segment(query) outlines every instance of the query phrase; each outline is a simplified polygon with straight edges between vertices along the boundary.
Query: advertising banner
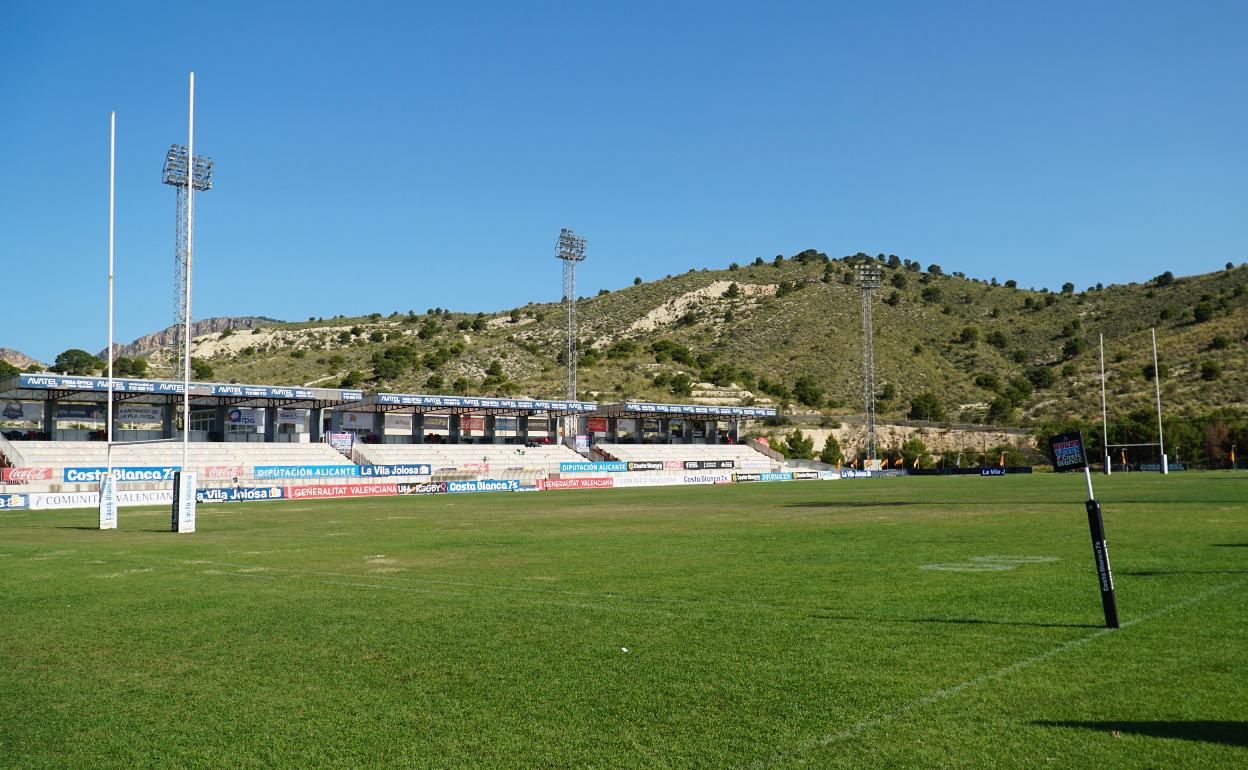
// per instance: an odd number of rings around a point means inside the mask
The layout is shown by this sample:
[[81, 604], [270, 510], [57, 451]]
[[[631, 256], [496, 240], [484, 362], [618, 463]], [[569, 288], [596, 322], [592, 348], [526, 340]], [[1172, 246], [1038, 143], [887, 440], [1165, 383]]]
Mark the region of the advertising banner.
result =
[[460, 425], [461, 431], [483, 432], [485, 429], [485, 420], [484, 416], [476, 415], [460, 415]]
[[354, 465], [334, 465], [330, 466], [254, 466], [254, 479], [301, 478], [334, 478], [355, 477], [359, 475], [359, 467]]
[[590, 447], [589, 437], [586, 435], [577, 435], [575, 438], [575, 450], [579, 453], [583, 454], [588, 452]]
[[768, 470], [771, 466], [771, 461], [764, 459], [755, 460], [747, 459], [740, 461], [739, 466], [742, 468], [756, 470]]
[[103, 411], [99, 405], [90, 404], [61, 404], [57, 407], [56, 416], [57, 420], [88, 422], [102, 422], [103, 416]]
[[608, 462], [560, 462], [559, 469], [561, 473], [598, 473], [625, 472], [629, 470], [628, 463], [624, 462], [610, 461]]
[[101, 530], [117, 528], [117, 508], [115, 475], [106, 473], [102, 478], [99, 493], [99, 509], [98, 528]]
[[665, 469], [665, 463], [662, 461], [629, 461], [627, 464], [627, 471], [660, 471]]
[[735, 468], [735, 461], [731, 460], [692, 460], [683, 462], [683, 468], [687, 470], [718, 469], [731, 469]]
[[796, 471], [792, 473], [792, 478], [795, 480], [820, 480], [820, 471]]
[[841, 478], [841, 474], [835, 471], [819, 471], [819, 480], [838, 480]]
[[217, 503], [258, 501], [280, 499], [284, 499], [284, 489], [280, 487], [229, 487], [225, 488], [217, 488], [197, 489], [196, 494], [197, 501], [201, 503]]
[[391, 465], [359, 465], [359, 477], [411, 476], [430, 476], [433, 470], [429, 464], [395, 464]]
[[38, 467], [17, 467], [13, 468], [0, 468], [0, 479], [5, 483], [20, 483], [43, 480], [52, 480], [54, 471], [52, 468]]
[[42, 404], [18, 402], [4, 402], [0, 407], [0, 419], [7, 421], [16, 421], [33, 423], [41, 421], [43, 416]]
[[590, 478], [558, 479], [549, 479], [539, 482], [540, 487], [548, 491], [570, 489], [590, 489], [613, 488], [614, 480], [610, 477], [592, 477]]
[[137, 423], [146, 424], [161, 423], [163, 418], [163, 410], [161, 406], [157, 405], [133, 404], [121, 404], [117, 410], [117, 421], [123, 423]]
[[225, 421], [227, 425], [238, 426], [258, 427], [262, 422], [262, 414], [263, 410], [248, 408], [231, 408], [226, 411], [226, 416]]
[[760, 417], [776, 416], [777, 412], [775, 408], [763, 407], [744, 407], [714, 406], [679, 404], [660, 404], [645, 402], [625, 402], [626, 411], [637, 413], [694, 414], [733, 416]]
[[[180, 466], [153, 466], [149, 467], [114, 467], [113, 472], [118, 482], [172, 481], [176, 472], [180, 470]], [[98, 483], [106, 471], [107, 467], [69, 467], [64, 469], [63, 480], [67, 483]]]
[[374, 428], [374, 413], [368, 412], [341, 412], [341, 427], [345, 430], [355, 430], [372, 431]]
[[[361, 390], [310, 388], [300, 387], [191, 383], [191, 391], [193, 395], [223, 396], [247, 398], [312, 399], [329, 394], [338, 401], [359, 401], [364, 398]], [[99, 377], [65, 376], [38, 374], [21, 374], [19, 378], [19, 388], [53, 390], [88, 391], [104, 392], [108, 390], [108, 379]], [[115, 379], [114, 390], [119, 393], [130, 393], [183, 394], [183, 383], [176, 381]], [[594, 408], [595, 404], [587, 404], [588, 408]]]
[[290, 499], [308, 499], [383, 496], [398, 494], [398, 485], [391, 483], [379, 483], [375, 484], [354, 484], [303, 486], [287, 486], [284, 490], [285, 498]]
[[413, 415], [409, 414], [395, 413], [385, 413], [384, 418], [384, 426], [386, 430], [392, 430], [410, 432], [412, 428], [413, 420]]
[[0, 495], [0, 510], [23, 510], [30, 508], [30, 500], [29, 495], [23, 494], [9, 494], [5, 495]]
[[426, 431], [443, 430], [449, 430], [449, 415], [430, 415], [426, 414], [423, 420], [423, 426]]
[[277, 412], [277, 424], [281, 425], [286, 424], [301, 427], [306, 424], [306, 418], [303, 410], [293, 409], [279, 409]]
[[[32, 493], [28, 495], [30, 508], [38, 510], [78, 508], [99, 508], [99, 495], [98, 491], [75, 493]], [[164, 490], [117, 491], [115, 497], [118, 506], [157, 505], [168, 506], [173, 500], [173, 489], [162, 489]]]
[[527, 431], [531, 433], [547, 433], [550, 428], [549, 419], [544, 417], [530, 417], [523, 418], [527, 427]]
[[407, 483], [401, 483], [397, 485], [399, 495], [414, 495], [437, 494], [446, 493], [447, 489], [447, 482], [426, 482], [413, 484]]
[[727, 473], [712, 473], [694, 474], [686, 473], [681, 476], [682, 484], [727, 484], [733, 482], [733, 474]]
[[517, 479], [499, 480], [492, 480], [485, 479], [476, 481], [453, 481], [447, 482], [447, 493], [495, 492], [514, 491], [519, 489], [520, 483]]
[[214, 480], [235, 479], [244, 475], [244, 466], [240, 465], [231, 465], [229, 466], [208, 466], [202, 469], [202, 478]]
[[680, 485], [684, 483], [683, 476], [678, 474], [627, 474], [613, 477], [613, 484], [614, 488], [629, 487], [643, 487]]
[[332, 448], [345, 454], [350, 454], [353, 444], [354, 434], [348, 432], [328, 433], [328, 442]]
[[1000, 467], [984, 467], [979, 470], [980, 476], [1006, 476], [1006, 468]]
[[759, 473], [760, 480], [765, 482], [770, 481], [786, 481], [793, 480], [793, 474], [789, 472], [779, 472], [773, 473], [769, 472]]
[[660, 434], [660, 421], [656, 419], [642, 419], [642, 434], [648, 436], [654, 436]]
[[587, 431], [591, 433], [604, 433], [608, 432], [608, 420], [605, 418], [598, 418], [592, 417], [586, 419]]
[[761, 473], [734, 473], [733, 478], [734, 482], [740, 483], [755, 482], [761, 481]]
[[504, 431], [513, 432], [518, 429], [518, 421], [516, 417], [506, 417], [500, 416], [495, 418], [495, 430], [499, 432]]
[[188, 534], [196, 532], [196, 473], [188, 471], [179, 471], [175, 480], [171, 512], [171, 530], [176, 533]]

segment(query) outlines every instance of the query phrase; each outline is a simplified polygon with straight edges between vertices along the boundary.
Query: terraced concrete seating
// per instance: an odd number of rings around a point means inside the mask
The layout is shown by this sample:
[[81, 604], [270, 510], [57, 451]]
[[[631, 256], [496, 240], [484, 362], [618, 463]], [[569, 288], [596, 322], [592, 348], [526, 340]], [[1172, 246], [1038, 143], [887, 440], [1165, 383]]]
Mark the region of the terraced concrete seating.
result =
[[737, 468], [761, 470], [772, 470], [774, 461], [749, 446], [737, 444], [618, 444], [599, 443], [594, 448], [604, 455], [620, 461], [672, 461], [679, 462], [732, 460]]
[[526, 478], [557, 471], [561, 462], [583, 462], [585, 458], [563, 445], [545, 445], [527, 448], [522, 446], [477, 444], [469, 445], [441, 444], [362, 444], [355, 447], [355, 457], [362, 464], [390, 465], [397, 464], [429, 464], [435, 478], [441, 479], [486, 476], [493, 478]]
[[[241, 466], [240, 479], [252, 478], [255, 466], [299, 466], [303, 465], [324, 466], [354, 465], [352, 461], [326, 444], [214, 442], [191, 442], [188, 447], [188, 465], [199, 473], [201, 487], [231, 482], [233, 473], [225, 473], [223, 469]], [[53, 484], [64, 484], [64, 469], [76, 467], [104, 467], [108, 461], [107, 446], [102, 442], [48, 441], [10, 441], [8, 445], [8, 461], [14, 466], [52, 468]], [[117, 467], [161, 467], [180, 466], [182, 462], [182, 444], [175, 443], [115, 445], [112, 450], [112, 466]], [[283, 483], [321, 483], [313, 480], [291, 480]], [[150, 486], [163, 486], [158, 482], [134, 482]]]

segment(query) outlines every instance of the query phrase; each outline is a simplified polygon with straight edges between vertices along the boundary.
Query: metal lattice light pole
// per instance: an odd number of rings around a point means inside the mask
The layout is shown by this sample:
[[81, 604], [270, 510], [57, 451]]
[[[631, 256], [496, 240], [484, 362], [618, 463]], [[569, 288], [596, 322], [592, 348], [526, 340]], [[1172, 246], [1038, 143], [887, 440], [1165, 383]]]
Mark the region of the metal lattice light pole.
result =
[[[578, 236], [570, 228], [561, 228], [557, 244], [556, 257], [563, 261], [563, 301], [566, 313], [565, 348], [566, 396], [569, 401], [577, 401], [577, 334], [575, 272], [576, 264], [585, 259], [586, 239]], [[565, 438], [576, 435], [576, 417], [569, 416], [564, 418], [564, 432]]]
[[[170, 147], [165, 159], [162, 178], [163, 183], [175, 187], [176, 192], [174, 288], [174, 312], [175, 339], [173, 348], [176, 352], [183, 347], [183, 329], [187, 321], [186, 293], [187, 275], [190, 269], [188, 254], [188, 208], [190, 201], [188, 190], [188, 151], [185, 145], [175, 144]], [[194, 160], [193, 187], [197, 193], [211, 189], [214, 164], [212, 160], [203, 156], [196, 156]]]
[[857, 266], [859, 288], [861, 292], [862, 302], [863, 360], [863, 389], [865, 418], [867, 429], [867, 458], [873, 467], [877, 457], [873, 340], [873, 301], [874, 293], [881, 283], [881, 268], [875, 263], [864, 263]]
[[566, 397], [570, 400], [577, 400], [577, 334], [575, 272], [577, 263], [585, 259], [586, 239], [578, 236], [570, 228], [561, 228], [557, 248], [557, 258], [563, 261], [563, 302], [565, 306], [566, 318], [565, 360], [566, 368]]

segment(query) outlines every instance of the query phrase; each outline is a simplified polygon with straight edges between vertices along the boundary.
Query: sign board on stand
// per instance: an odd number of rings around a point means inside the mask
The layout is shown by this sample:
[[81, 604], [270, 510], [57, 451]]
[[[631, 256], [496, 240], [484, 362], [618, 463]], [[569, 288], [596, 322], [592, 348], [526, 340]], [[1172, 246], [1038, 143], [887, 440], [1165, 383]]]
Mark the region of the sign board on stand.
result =
[[1082, 433], [1075, 431], [1049, 437], [1050, 454], [1054, 470], [1058, 472], [1080, 470], [1084, 472], [1089, 497], [1085, 502], [1106, 626], [1110, 628], [1119, 628], [1119, 623], [1111, 568], [1108, 555], [1101, 508], [1099, 501], [1095, 499]]
[[116, 481], [114, 475], [106, 472], [100, 479], [99, 506], [99, 530], [117, 529], [117, 514]]
[[179, 471], [175, 475], [171, 523], [171, 530], [176, 533], [195, 533], [196, 520], [196, 473], [186, 471]]

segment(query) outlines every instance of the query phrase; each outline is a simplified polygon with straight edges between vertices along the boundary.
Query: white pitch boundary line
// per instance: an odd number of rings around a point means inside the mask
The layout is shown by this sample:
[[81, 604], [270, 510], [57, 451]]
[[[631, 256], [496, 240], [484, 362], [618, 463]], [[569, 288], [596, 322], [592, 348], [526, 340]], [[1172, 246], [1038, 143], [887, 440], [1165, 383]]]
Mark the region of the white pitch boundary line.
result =
[[[470, 595], [461, 591], [379, 583], [367, 583], [321, 579], [314, 582], [320, 584], [341, 587], [360, 588], [372, 590], [384, 590], [425, 595], [441, 598], [462, 598]], [[622, 611], [631, 612], [647, 612], [668, 617], [689, 618], [689, 613], [672, 611], [650, 606], [628, 606], [595, 604], [544, 597], [533, 597], [532, 601], [541, 604], [579, 609], [589, 609], [610, 612]], [[253, 573], [218, 571], [202, 572], [215, 577], [261, 578], [273, 581], [278, 576]], [[213, 562], [197, 561], [195, 565], [187, 566], [214, 565]], [[216, 562], [215, 566], [224, 566]], [[384, 576], [369, 576], [375, 578]]]
[[[945, 700], [962, 692], [1002, 678], [1100, 638], [1114, 631], [1103, 627], [1087, 635], [1064, 642], [1050, 649], [1004, 667], [998, 670], [937, 691], [917, 699], [894, 711], [875, 718], [862, 721], [843, 731], [826, 735], [773, 755], [769, 758], [746, 766], [750, 770], [762, 770], [822, 747], [859, 735], [869, 730], [895, 720], [917, 709]], [[1213, 588], [1121, 624], [1118, 633], [1134, 625], [1151, 620], [1198, 603], [1218, 594], [1237, 588], [1248, 582], [1248, 577]]]
[[744, 610], [765, 610], [795, 613], [814, 612], [825, 608], [809, 608], [753, 603], [734, 602], [711, 598], [685, 598], [619, 594], [606, 592], [584, 592], [546, 589], [526, 586], [517, 586], [392, 575], [342, 573], [206, 560], [189, 560], [145, 554], [113, 553], [115, 558], [147, 559], [186, 564], [200, 564], [237, 569], [257, 568], [261, 567], [270, 571], [315, 577], [358, 579], [382, 579], [399, 583], [421, 583], [435, 585], [490, 590], [500, 592], [510, 591], [534, 595], [561, 595], [580, 598], [602, 600], [606, 599], [653, 605], [669, 604], [702, 606], [713, 605]]

